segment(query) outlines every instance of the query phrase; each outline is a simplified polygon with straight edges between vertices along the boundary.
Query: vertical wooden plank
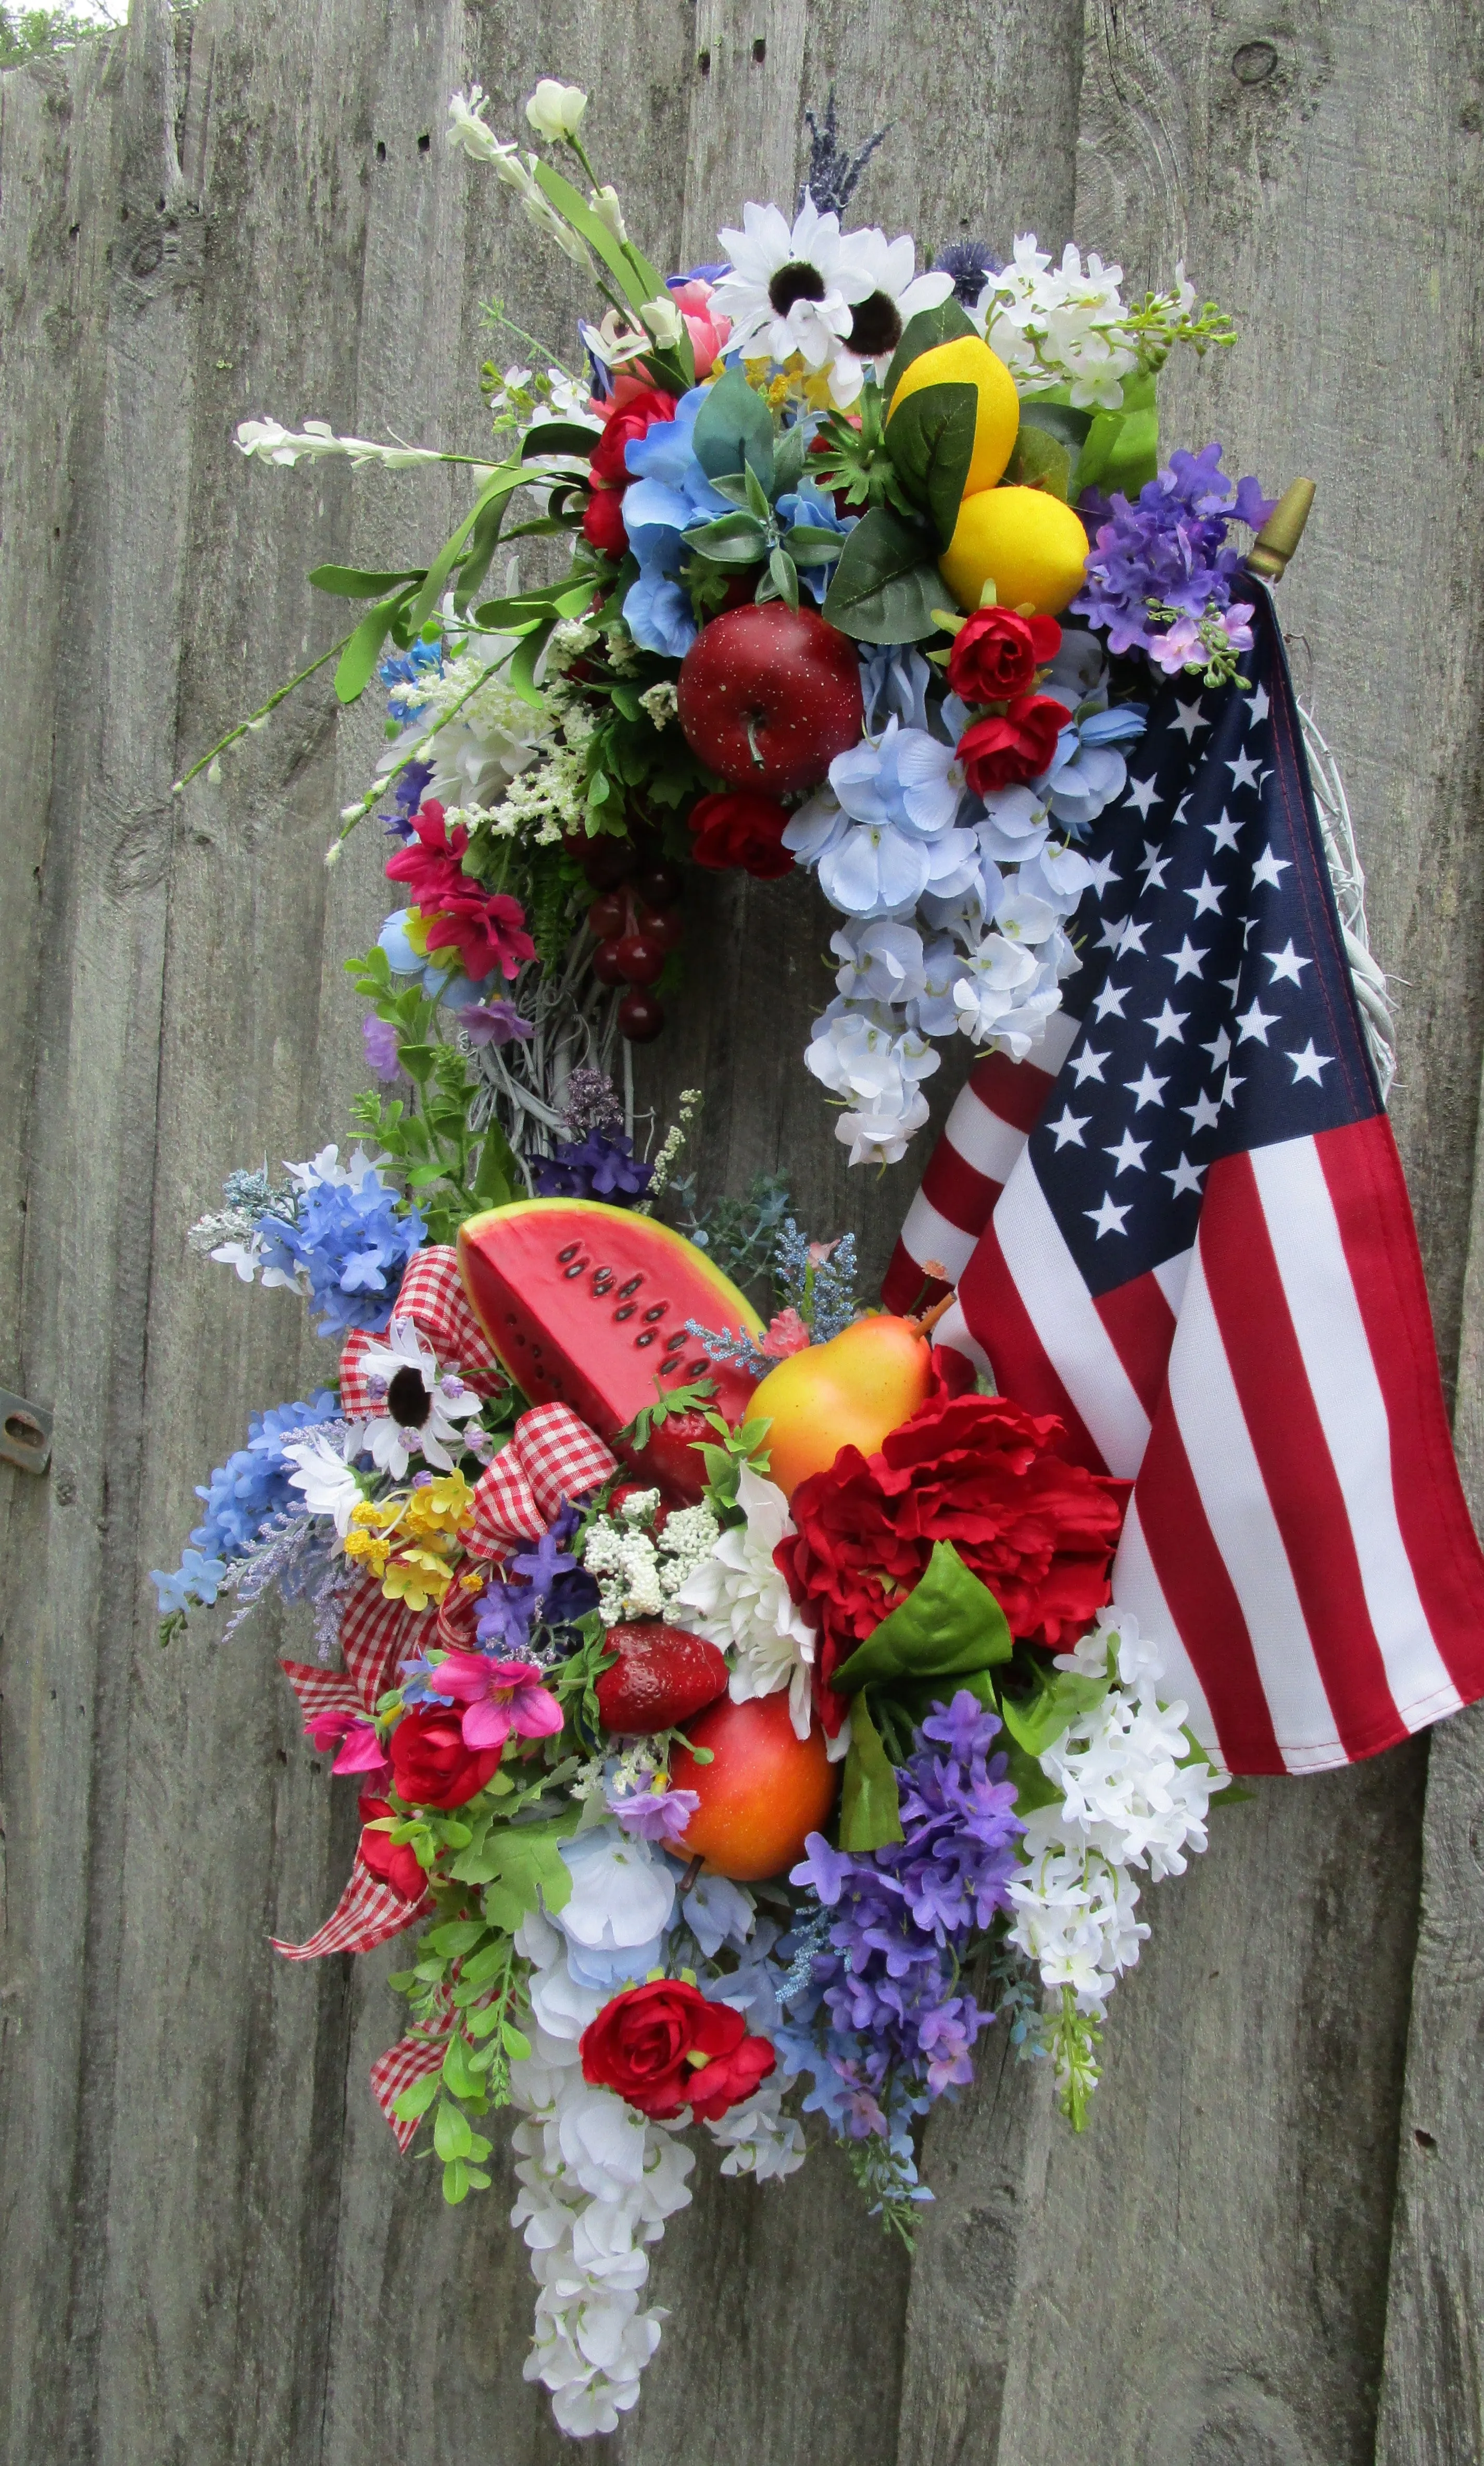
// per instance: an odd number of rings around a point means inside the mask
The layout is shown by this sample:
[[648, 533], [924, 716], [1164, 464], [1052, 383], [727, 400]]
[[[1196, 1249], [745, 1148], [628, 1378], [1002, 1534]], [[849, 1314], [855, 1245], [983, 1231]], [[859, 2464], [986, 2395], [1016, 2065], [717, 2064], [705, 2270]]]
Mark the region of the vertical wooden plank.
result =
[[[1474, 529], [1450, 414], [1475, 297], [1450, 151], [1431, 143], [1463, 101], [1450, 11], [1301, 8], [1280, 23], [1164, 0], [1089, 10], [1077, 202], [1078, 238], [1119, 255], [1134, 286], [1163, 279], [1180, 253], [1198, 287], [1232, 306], [1246, 337], [1234, 353], [1173, 374], [1166, 444], [1224, 438], [1232, 469], [1319, 478], [1315, 518], [1280, 601], [1309, 693], [1344, 762], [1371, 879], [1373, 931], [1383, 959], [1405, 976], [1399, 1131], [1412, 1174], [1446, 1355], [1455, 1328], [1463, 1224], [1456, 1158], [1472, 1129], [1478, 1061], [1477, 830], [1461, 789], [1476, 742], [1468, 651], [1425, 715], [1393, 646], [1447, 574], [1471, 646]], [[1399, 2086], [1414, 1935], [1424, 1746], [1420, 1743], [1345, 1775], [1260, 1787], [1255, 1804], [1216, 1816], [1213, 1849], [1186, 1879], [1148, 1895], [1155, 1937], [1110, 2014], [1108, 2078], [1083, 2143], [1052, 2131], [1046, 2178], [1024, 2246], [998, 2458], [1073, 2462], [1101, 2447], [1121, 2457], [1369, 2458], [1373, 2451]], [[1396, 493], [1395, 471], [1423, 462], [1430, 475], [1426, 506]], [[1379, 256], [1388, 268], [1385, 334], [1366, 290]]]

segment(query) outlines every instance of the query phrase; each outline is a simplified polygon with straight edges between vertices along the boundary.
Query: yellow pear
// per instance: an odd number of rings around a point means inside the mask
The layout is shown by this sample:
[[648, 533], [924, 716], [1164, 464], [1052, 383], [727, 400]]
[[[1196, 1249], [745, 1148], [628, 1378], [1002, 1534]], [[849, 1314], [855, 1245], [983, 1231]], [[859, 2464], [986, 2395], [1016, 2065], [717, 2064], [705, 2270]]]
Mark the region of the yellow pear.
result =
[[828, 1342], [809, 1347], [782, 1360], [763, 1379], [749, 1401], [749, 1418], [770, 1417], [770, 1478], [789, 1496], [810, 1474], [829, 1468], [843, 1446], [854, 1446], [866, 1455], [876, 1452], [887, 1434], [907, 1420], [926, 1400], [932, 1381], [930, 1343], [921, 1321], [874, 1314], [860, 1319]]

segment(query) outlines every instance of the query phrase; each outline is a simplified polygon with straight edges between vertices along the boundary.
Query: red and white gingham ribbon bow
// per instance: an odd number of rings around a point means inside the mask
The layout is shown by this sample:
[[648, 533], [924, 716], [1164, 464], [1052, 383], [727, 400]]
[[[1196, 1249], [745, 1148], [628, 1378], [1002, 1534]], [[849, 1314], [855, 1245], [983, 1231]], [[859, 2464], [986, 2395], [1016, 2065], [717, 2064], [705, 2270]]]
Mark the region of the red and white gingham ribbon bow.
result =
[[618, 1468], [615, 1455], [568, 1405], [551, 1401], [528, 1410], [517, 1422], [511, 1439], [476, 1484], [473, 1522], [467, 1533], [468, 1546], [480, 1557], [503, 1557], [515, 1543], [539, 1541], [566, 1502], [580, 1500], [608, 1480]]
[[[504, 1373], [467, 1300], [459, 1270], [457, 1250], [447, 1244], [427, 1246], [415, 1255], [404, 1273], [392, 1316], [412, 1323], [433, 1350], [440, 1372], [453, 1371], [483, 1398], [504, 1382]], [[384, 1336], [354, 1329], [341, 1354], [339, 1379], [342, 1412], [349, 1421], [365, 1417], [376, 1410], [363, 1365], [367, 1348], [384, 1342]]]
[[403, 2120], [394, 2114], [395, 2099], [409, 2087], [441, 2066], [454, 2025], [455, 2009], [447, 1988], [441, 1990], [434, 2016], [424, 2028], [405, 2035], [383, 2053], [371, 2068], [371, 2090], [403, 2155], [416, 2136], [418, 2119]]

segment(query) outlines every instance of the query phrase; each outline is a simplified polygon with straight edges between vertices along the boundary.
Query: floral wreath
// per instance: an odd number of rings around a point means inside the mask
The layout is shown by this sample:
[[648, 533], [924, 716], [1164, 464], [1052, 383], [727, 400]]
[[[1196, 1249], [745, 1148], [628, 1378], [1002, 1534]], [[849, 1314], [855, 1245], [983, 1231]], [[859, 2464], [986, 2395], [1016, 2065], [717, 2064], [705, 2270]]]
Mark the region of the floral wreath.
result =
[[[422, 570], [318, 569], [315, 587], [368, 610], [330, 653], [342, 702], [385, 689], [387, 751], [328, 854], [372, 813], [391, 834], [386, 876], [408, 900], [350, 961], [375, 1087], [351, 1107], [366, 1147], [231, 1177], [190, 1241], [247, 1281], [298, 1292], [342, 1349], [334, 1384], [254, 1417], [246, 1446], [213, 1472], [179, 1569], [157, 1575], [165, 1640], [220, 1597], [241, 1617], [269, 1590], [309, 1606], [318, 1658], [284, 1662], [310, 1739], [359, 1790], [360, 1845], [338, 1907], [291, 1961], [409, 1938], [407, 2031], [373, 2066], [372, 2091], [404, 2150], [426, 2129], [451, 2203], [490, 2183], [488, 2116], [512, 2106], [521, 2228], [539, 2289], [529, 2361], [568, 2433], [612, 2432], [662, 2334], [643, 2299], [650, 2250], [688, 2194], [696, 2128], [721, 2146], [723, 2173], [786, 2178], [820, 2133], [843, 2141], [872, 2213], [911, 2240], [921, 2118], [971, 2079], [974, 2045], [991, 2024], [1050, 2067], [1068, 2120], [1085, 2122], [1108, 1995], [1147, 1937], [1141, 1882], [1182, 1872], [1225, 1777], [1162, 1693], [1159, 1651], [1110, 1600], [1129, 1485], [1073, 1461], [1059, 1422], [996, 1394], [933, 1334], [942, 1305], [885, 1315], [857, 1300], [853, 1237], [811, 1243], [776, 1177], [707, 1204], [681, 1161], [701, 1095], [640, 1155], [629, 1048], [659, 1034], [682, 972], [687, 867], [816, 875], [836, 913], [837, 987], [805, 1053], [855, 1164], [897, 1162], [929, 1112], [922, 1087], [953, 1035], [1020, 1060], [1036, 1050], [1079, 958], [1068, 927], [1091, 876], [1079, 843], [1124, 789], [1152, 676], [1230, 682], [1253, 639], [1232, 528], [1270, 514], [1254, 480], [1228, 481], [1218, 445], [1158, 464], [1154, 383], [1170, 349], [1229, 345], [1230, 323], [1185, 281], [1131, 303], [1118, 266], [1017, 238], [1009, 262], [960, 242], [920, 273], [913, 239], [841, 226], [861, 166], [819, 148], [796, 215], [749, 203], [717, 262], [661, 279], [587, 158], [582, 93], [545, 79], [526, 106], [545, 155], [496, 138], [479, 89], [452, 98], [449, 135], [596, 284], [577, 374], [527, 336], [532, 365], [484, 370], [500, 460], [245, 422], [237, 442], [258, 460], [470, 463], [471, 507]], [[571, 552], [555, 580], [490, 579], [514, 542], [564, 535]], [[195, 765], [211, 775], [299, 678]]]

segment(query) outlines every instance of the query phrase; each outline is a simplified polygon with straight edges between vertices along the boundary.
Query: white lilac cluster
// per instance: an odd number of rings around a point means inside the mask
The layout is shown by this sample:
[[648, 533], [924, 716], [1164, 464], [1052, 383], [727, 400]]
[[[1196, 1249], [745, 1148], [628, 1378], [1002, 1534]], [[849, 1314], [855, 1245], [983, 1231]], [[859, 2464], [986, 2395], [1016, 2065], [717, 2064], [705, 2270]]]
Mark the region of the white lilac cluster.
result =
[[[301, 460], [349, 459], [355, 468], [373, 463], [389, 469], [418, 467], [458, 459], [440, 451], [338, 436], [325, 420], [308, 419], [301, 432], [291, 432], [272, 418], [239, 422], [236, 434], [236, 446], [249, 458], [291, 468]], [[483, 466], [475, 466], [480, 476], [489, 476]]]
[[[739, 1469], [737, 1502], [746, 1520], [721, 1533], [712, 1519], [713, 1542], [676, 1589], [666, 1613], [725, 1649], [731, 1663], [729, 1689], [731, 1699], [740, 1702], [788, 1690], [792, 1725], [798, 1737], [808, 1737], [812, 1721], [811, 1676], [817, 1640], [814, 1630], [796, 1604], [775, 1560], [775, 1550], [794, 1530], [783, 1491], [746, 1464]], [[831, 1741], [843, 1756], [847, 1740]]]
[[1023, 395], [1031, 396], [1068, 385], [1073, 407], [1114, 411], [1123, 404], [1123, 381], [1143, 367], [1158, 367], [1179, 336], [1190, 329], [1197, 296], [1180, 264], [1171, 290], [1141, 302], [1135, 320], [1121, 296], [1122, 269], [1090, 251], [1085, 267], [1078, 247], [1068, 242], [1059, 267], [1029, 233], [1016, 238], [1012, 261], [987, 283], [972, 314]]
[[1070, 1988], [1079, 2013], [1099, 2015], [1121, 1972], [1136, 1963], [1149, 1926], [1135, 1916], [1139, 1895], [1134, 1870], [1155, 1880], [1184, 1872], [1188, 1855], [1205, 1850], [1209, 1797], [1226, 1779], [1199, 1753], [1183, 1727], [1188, 1708], [1181, 1702], [1160, 1703], [1157, 1691], [1163, 1665], [1129, 1614], [1105, 1608], [1094, 1628], [1057, 1667], [1112, 1682], [1100, 1702], [1079, 1715], [1040, 1759], [1041, 1769], [1059, 1794], [1054, 1803], [1028, 1812], [1023, 1846], [1026, 1868], [1008, 1886], [1017, 1916], [1009, 1939], [1037, 1967], [1049, 1995]]
[[[653, 2247], [669, 2216], [689, 2204], [693, 2155], [665, 2124], [643, 2118], [614, 2092], [583, 2079], [579, 2039], [615, 1992], [663, 1970], [672, 1934], [687, 1965], [710, 1964], [723, 1947], [741, 1956], [733, 1972], [705, 1978], [705, 1990], [741, 2009], [753, 2029], [778, 2025], [769, 1962], [776, 1928], [755, 1926], [752, 1897], [721, 1877], [701, 1877], [678, 1902], [677, 1868], [661, 1851], [608, 1823], [563, 1845], [573, 1891], [559, 1913], [527, 1917], [516, 1935], [516, 1948], [530, 1963], [531, 2055], [510, 2064], [510, 2096], [523, 2115], [512, 2135], [521, 2189], [511, 2222], [523, 2229], [538, 2288], [533, 2343], [524, 2374], [549, 2388], [558, 2427], [574, 2437], [610, 2432], [638, 2398], [640, 2374], [660, 2343], [662, 2312], [640, 2307]], [[779, 2070], [708, 2129], [725, 2153], [721, 2171], [767, 2180], [794, 2173], [805, 2157], [801, 2128], [779, 2104], [793, 2075]]]
[[921, 1083], [939, 1065], [933, 1040], [957, 1033], [1023, 1060], [1061, 1003], [1060, 981], [1080, 964], [1066, 929], [1092, 876], [1072, 841], [1126, 789], [1127, 767], [1119, 746], [1144, 730], [1142, 706], [1110, 707], [1103, 648], [1091, 633], [1069, 629], [1040, 689], [1068, 713], [1048, 770], [1036, 779], [978, 796], [968, 788], [957, 749], [970, 716], [957, 697], [933, 698], [930, 662], [916, 651], [879, 651], [862, 664], [866, 736], [830, 765], [829, 781], [796, 813], [783, 837], [800, 865], [816, 870], [826, 896], [846, 920], [833, 937], [838, 993], [814, 1026], [805, 1065], [843, 1108], [836, 1132], [855, 1163], [895, 1163], [930, 1112]]
[[699, 1505], [669, 1514], [657, 1532], [653, 1529], [661, 1502], [659, 1490], [636, 1491], [623, 1501], [617, 1515], [595, 1516], [577, 1546], [584, 1565], [599, 1581], [599, 1614], [609, 1627], [631, 1619], [667, 1617], [684, 1624], [676, 1604], [683, 1588], [716, 1545], [720, 1528], [709, 1508]]

